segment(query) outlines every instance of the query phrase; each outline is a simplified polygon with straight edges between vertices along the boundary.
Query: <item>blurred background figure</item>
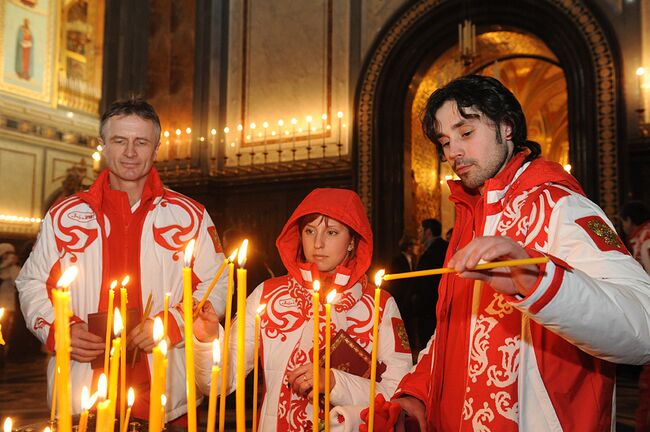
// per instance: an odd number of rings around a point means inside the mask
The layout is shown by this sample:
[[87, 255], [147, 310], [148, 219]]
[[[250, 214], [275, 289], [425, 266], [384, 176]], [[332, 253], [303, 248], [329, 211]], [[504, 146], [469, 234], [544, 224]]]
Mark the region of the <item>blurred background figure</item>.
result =
[[12, 336], [12, 330], [16, 311], [17, 299], [15, 280], [20, 270], [18, 263], [18, 258], [16, 254], [15, 247], [9, 243], [0, 243], [0, 307], [4, 308], [4, 313], [0, 321], [2, 325], [3, 336], [6, 342], [4, 346], [0, 346], [0, 366], [3, 366], [11, 348]]
[[[410, 344], [413, 345], [417, 333], [413, 316], [413, 301], [414, 289], [413, 287], [414, 279], [409, 278], [390, 281], [385, 284], [385, 289], [388, 290], [395, 300], [402, 316], [408, 336]], [[408, 236], [403, 236], [399, 243], [400, 252], [391, 261], [388, 271], [391, 274], [407, 272], [414, 270], [416, 263], [419, 245], [416, 239]]]
[[[414, 290], [414, 312], [417, 330], [417, 341], [413, 342], [413, 351], [418, 351], [424, 348], [436, 329], [436, 313], [435, 308], [438, 298], [438, 286], [441, 276], [428, 276], [413, 278]], [[436, 219], [426, 219], [421, 222], [419, 229], [420, 240], [423, 251], [417, 263], [416, 270], [422, 270], [438, 268], [443, 266], [448, 244], [441, 236], [442, 228], [440, 221]]]

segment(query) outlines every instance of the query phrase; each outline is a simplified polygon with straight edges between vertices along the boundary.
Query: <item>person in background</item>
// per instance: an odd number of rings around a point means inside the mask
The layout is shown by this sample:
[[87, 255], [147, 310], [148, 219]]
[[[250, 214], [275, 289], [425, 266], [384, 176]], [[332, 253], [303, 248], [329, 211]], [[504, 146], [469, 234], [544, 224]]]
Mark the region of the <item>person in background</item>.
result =
[[[417, 331], [415, 327], [415, 322], [413, 318], [414, 301], [413, 296], [414, 296], [413, 279], [400, 279], [386, 282], [381, 287], [386, 289], [394, 298], [402, 316], [409, 340], [411, 344], [416, 340]], [[391, 274], [409, 272], [414, 270], [416, 265], [418, 243], [416, 239], [407, 236], [403, 236], [399, 243], [400, 253], [393, 258], [386, 271]]]
[[12, 345], [12, 331], [16, 313], [16, 299], [17, 295], [15, 281], [20, 271], [20, 267], [18, 264], [18, 258], [16, 254], [14, 245], [10, 243], [0, 243], [0, 308], [4, 308], [4, 312], [2, 317], [0, 317], [0, 325], [2, 325], [2, 335], [6, 345], [0, 345], [0, 365], [4, 365]]

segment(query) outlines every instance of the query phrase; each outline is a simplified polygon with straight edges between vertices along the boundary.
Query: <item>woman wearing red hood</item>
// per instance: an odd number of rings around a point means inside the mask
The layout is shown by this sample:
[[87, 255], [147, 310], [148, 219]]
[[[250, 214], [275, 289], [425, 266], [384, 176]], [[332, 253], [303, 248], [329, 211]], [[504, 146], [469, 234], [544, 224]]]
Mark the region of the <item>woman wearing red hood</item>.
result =
[[[372, 232], [363, 206], [356, 192], [340, 189], [316, 189], [307, 196], [293, 213], [276, 242], [282, 260], [288, 271], [287, 275], [264, 281], [246, 300], [246, 373], [253, 369], [254, 317], [259, 305], [266, 304], [260, 327], [260, 355], [264, 376], [264, 394], [260, 414], [259, 431], [313, 431], [311, 395], [313, 384], [312, 374], [313, 326], [313, 282], [318, 279], [321, 284], [321, 303], [333, 287], [339, 292], [333, 302], [330, 329], [324, 327], [325, 306], [320, 306], [320, 348], [324, 347], [325, 332], [330, 330], [333, 338], [341, 330], [370, 354], [372, 343], [373, 287], [365, 275], [372, 258]], [[380, 321], [377, 359], [387, 368], [378, 378], [376, 391], [388, 397], [392, 394], [401, 378], [412, 367], [412, 360], [402, 321], [396, 303], [388, 293], [382, 292], [380, 304]], [[332, 430], [351, 430], [359, 420], [351, 406], [367, 406], [370, 387], [370, 380], [335, 368], [331, 370], [331, 404], [338, 407], [331, 415]], [[229, 347], [230, 365], [236, 365], [237, 327], [233, 321]], [[197, 365], [197, 376], [206, 377], [197, 381], [209, 381], [210, 364]], [[233, 367], [229, 372], [229, 392], [234, 390], [235, 374]], [[318, 392], [324, 393], [324, 370], [321, 368]], [[210, 335], [199, 329], [197, 338], [209, 341]], [[208, 392], [209, 382], [201, 389]], [[203, 312], [199, 321], [206, 318]]]

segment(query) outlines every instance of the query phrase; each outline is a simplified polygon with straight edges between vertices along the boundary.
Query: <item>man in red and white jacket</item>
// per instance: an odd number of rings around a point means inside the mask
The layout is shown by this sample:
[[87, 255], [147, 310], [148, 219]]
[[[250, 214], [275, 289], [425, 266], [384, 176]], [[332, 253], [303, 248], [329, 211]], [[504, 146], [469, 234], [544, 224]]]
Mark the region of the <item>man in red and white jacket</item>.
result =
[[[576, 180], [558, 165], [540, 158], [541, 147], [527, 140], [525, 117], [517, 98], [494, 78], [473, 75], [459, 78], [433, 93], [426, 105], [423, 121], [424, 130], [461, 180], [449, 183], [457, 216], [445, 263], [459, 273], [444, 275], [439, 286], [437, 330], [411, 372], [404, 377], [392, 400], [425, 431], [608, 431], [614, 429], [615, 362], [641, 364], [650, 361], [650, 280], [640, 265], [631, 257], [602, 210], [586, 198]], [[550, 260], [547, 264], [510, 267], [488, 271], [471, 271], [478, 263], [546, 255]]]
[[[54, 205], [47, 213], [33, 251], [16, 281], [22, 309], [28, 328], [54, 352], [54, 315], [51, 292], [62, 272], [69, 266], [78, 265], [79, 275], [70, 287], [72, 312], [71, 327], [71, 383], [73, 412], [80, 412], [80, 393], [84, 385], [93, 391], [102, 368], [93, 370], [90, 361], [104, 354], [104, 344], [100, 337], [89, 332], [87, 325], [88, 314], [107, 311], [110, 283], [129, 274], [128, 293], [128, 309], [136, 309], [138, 318], [143, 316], [145, 304], [150, 294], [152, 299], [151, 315], [162, 315], [165, 294], [170, 292], [169, 337], [166, 416], [167, 422], [186, 414], [185, 366], [183, 322], [183, 313], [173, 306], [181, 302], [183, 296], [182, 273], [184, 248], [191, 239], [196, 240], [192, 272], [194, 299], [201, 299], [224, 258], [215, 227], [203, 206], [181, 194], [165, 189], [153, 165], [159, 148], [160, 122], [152, 106], [141, 100], [133, 99], [113, 103], [101, 119], [100, 138], [108, 168], [101, 173], [90, 189], [73, 195]], [[150, 355], [140, 356], [134, 367], [127, 366], [127, 386], [134, 386], [137, 397], [132, 412], [134, 417], [147, 419], [149, 411], [149, 388], [151, 369], [152, 319], [147, 319], [143, 327], [132, 330], [127, 336], [129, 347], [137, 347]], [[217, 313], [225, 311], [225, 274], [218, 282], [209, 299]], [[48, 399], [51, 404], [55, 363], [53, 357], [48, 364]], [[119, 288], [115, 297], [115, 307], [120, 305]]]

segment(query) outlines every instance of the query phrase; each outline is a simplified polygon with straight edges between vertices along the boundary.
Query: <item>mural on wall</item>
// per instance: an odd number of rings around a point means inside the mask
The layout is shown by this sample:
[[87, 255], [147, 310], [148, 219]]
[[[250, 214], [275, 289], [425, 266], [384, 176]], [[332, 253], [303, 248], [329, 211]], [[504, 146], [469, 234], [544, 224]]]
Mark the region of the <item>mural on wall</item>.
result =
[[55, 25], [57, 0], [1, 0], [0, 8], [0, 90], [22, 97], [33, 99], [51, 104], [53, 91], [52, 78], [52, 68], [55, 51]]

